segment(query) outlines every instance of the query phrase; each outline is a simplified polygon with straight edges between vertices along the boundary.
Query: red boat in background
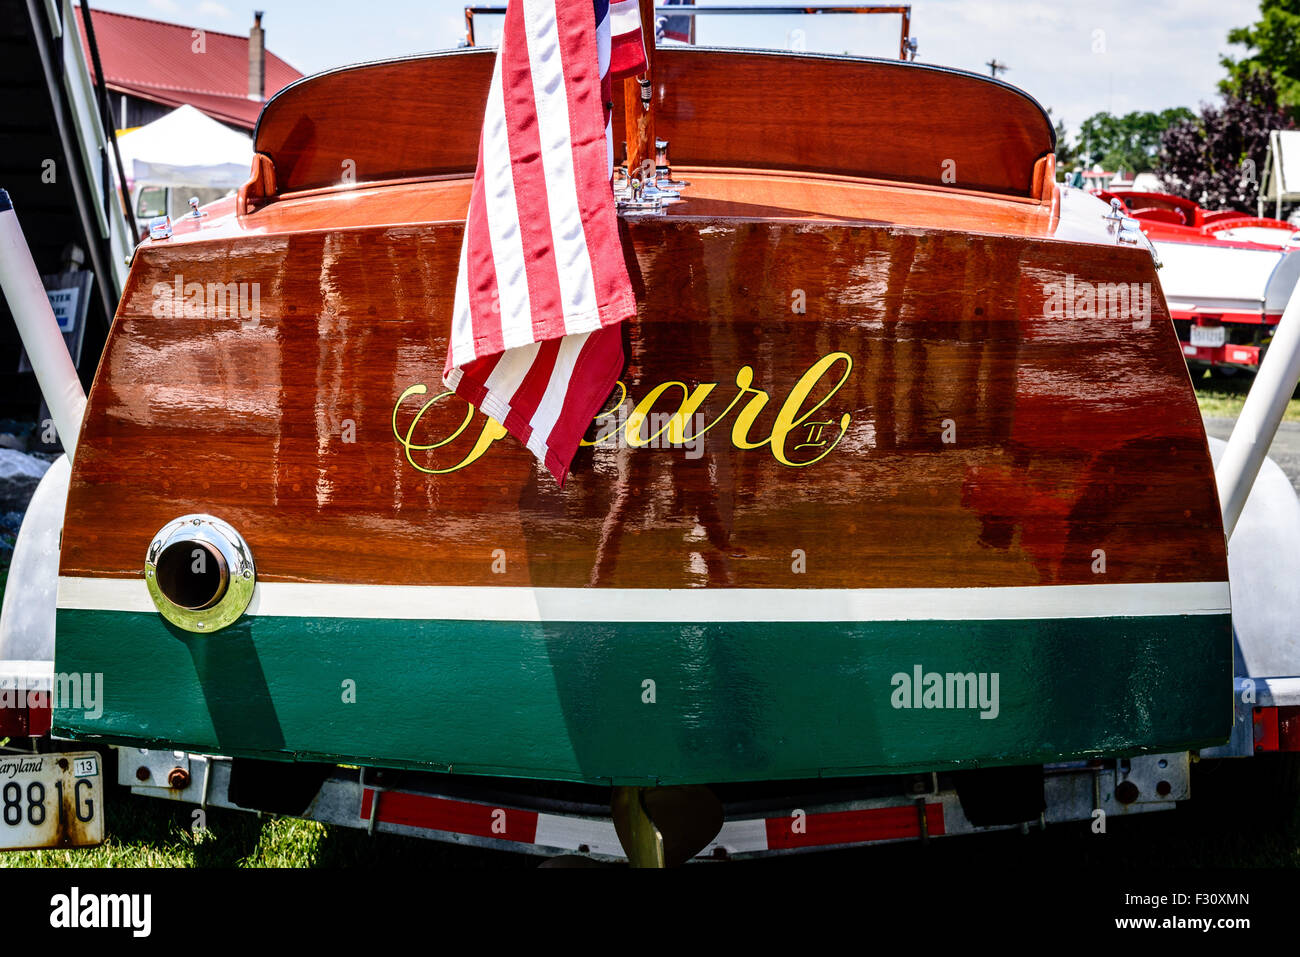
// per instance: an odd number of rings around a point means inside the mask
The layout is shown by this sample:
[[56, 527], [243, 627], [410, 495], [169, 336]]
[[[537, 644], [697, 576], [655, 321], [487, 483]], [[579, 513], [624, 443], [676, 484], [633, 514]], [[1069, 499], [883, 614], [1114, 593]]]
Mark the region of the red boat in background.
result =
[[1228, 374], [1258, 368], [1300, 272], [1300, 233], [1288, 222], [1228, 210], [1212, 212], [1189, 200], [1166, 193], [1118, 190], [1097, 190], [1097, 196], [1120, 207], [1120, 212], [1138, 221], [1163, 263], [1160, 280], [1185, 357], [1192, 368], [1209, 368]]

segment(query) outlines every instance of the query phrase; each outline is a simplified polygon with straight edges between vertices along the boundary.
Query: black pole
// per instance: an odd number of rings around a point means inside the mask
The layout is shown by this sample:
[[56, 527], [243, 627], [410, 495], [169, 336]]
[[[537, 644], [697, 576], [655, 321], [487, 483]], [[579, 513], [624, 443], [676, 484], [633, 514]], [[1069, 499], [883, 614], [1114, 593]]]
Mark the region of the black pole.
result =
[[117, 143], [116, 128], [108, 108], [106, 83], [93, 27], [93, 18], [88, 0], [81, 0], [82, 17], [86, 30], [86, 35], [95, 74], [95, 84], [100, 107], [101, 121], [105, 126], [105, 133], [109, 140], [115, 161], [121, 195], [131, 233], [131, 240], [133, 245], [139, 241], [139, 232]]

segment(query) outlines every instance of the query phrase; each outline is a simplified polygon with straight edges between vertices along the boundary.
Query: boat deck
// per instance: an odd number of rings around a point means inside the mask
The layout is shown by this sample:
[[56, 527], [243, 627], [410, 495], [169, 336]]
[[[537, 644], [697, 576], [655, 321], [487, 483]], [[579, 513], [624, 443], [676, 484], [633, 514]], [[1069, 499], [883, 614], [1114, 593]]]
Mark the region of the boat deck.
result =
[[[819, 173], [679, 167], [673, 175], [687, 182], [680, 201], [666, 206], [663, 215], [670, 218], [854, 223], [1087, 242], [1110, 242], [1100, 216], [1071, 215], [1071, 206], [1101, 206], [1081, 193], [1064, 189], [1053, 204], [942, 188], [897, 184]], [[204, 220], [182, 218], [173, 223], [175, 243], [331, 229], [463, 222], [468, 206], [472, 177], [455, 175], [286, 194], [246, 216], [236, 218], [234, 197], [209, 206]]]

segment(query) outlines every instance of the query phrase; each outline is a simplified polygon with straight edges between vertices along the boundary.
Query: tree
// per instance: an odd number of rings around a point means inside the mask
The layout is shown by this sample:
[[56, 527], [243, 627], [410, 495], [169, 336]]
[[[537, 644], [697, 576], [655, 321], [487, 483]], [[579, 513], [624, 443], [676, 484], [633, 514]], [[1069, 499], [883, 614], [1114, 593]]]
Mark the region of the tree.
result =
[[1156, 171], [1168, 191], [1197, 202], [1210, 209], [1234, 209], [1247, 213], [1254, 213], [1267, 154], [1270, 129], [1292, 129], [1292, 121], [1279, 105], [1277, 92], [1267, 73], [1257, 72], [1242, 75], [1238, 93], [1226, 95], [1222, 107], [1203, 105], [1201, 115], [1172, 126], [1165, 134]]
[[1230, 75], [1220, 83], [1221, 91], [1229, 95], [1242, 96], [1249, 77], [1262, 73], [1268, 76], [1277, 92], [1277, 102], [1294, 115], [1300, 114], [1300, 0], [1260, 0], [1261, 19], [1250, 26], [1230, 30], [1228, 38], [1230, 44], [1245, 47], [1249, 55], [1238, 60], [1225, 55], [1220, 61]]
[[1081, 124], [1079, 140], [1076, 144], [1081, 162], [1088, 166], [1099, 164], [1108, 171], [1126, 170], [1135, 173], [1151, 171], [1154, 167], [1164, 133], [1172, 126], [1193, 118], [1195, 114], [1183, 106], [1159, 112], [1132, 112], [1120, 118], [1104, 111], [1094, 114]]
[[[1056, 166], [1058, 179], [1063, 179], [1066, 172], [1078, 163], [1078, 150], [1077, 145], [1070, 144], [1068, 140], [1068, 131], [1064, 119], [1055, 119], [1054, 128], [1056, 136]], [[1052, 108], [1047, 108], [1049, 120], [1054, 119]]]

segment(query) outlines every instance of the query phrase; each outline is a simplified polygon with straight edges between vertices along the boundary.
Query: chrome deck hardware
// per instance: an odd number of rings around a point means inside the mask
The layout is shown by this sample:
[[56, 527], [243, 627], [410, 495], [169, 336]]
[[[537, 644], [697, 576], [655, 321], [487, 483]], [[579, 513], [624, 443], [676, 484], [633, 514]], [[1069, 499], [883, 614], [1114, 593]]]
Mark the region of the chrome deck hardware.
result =
[[630, 215], [662, 215], [664, 205], [661, 191], [647, 186], [639, 177], [627, 175], [624, 170], [622, 180], [614, 179], [614, 193], [618, 212]]
[[1113, 198], [1110, 202], [1110, 210], [1103, 218], [1107, 223], [1108, 232], [1115, 237], [1117, 244], [1132, 245], [1145, 248], [1152, 258], [1156, 269], [1163, 269], [1163, 264], [1152, 242], [1142, 229], [1139, 221], [1127, 215], [1121, 201]]
[[156, 241], [172, 238], [172, 228], [169, 216], [163, 215], [150, 220], [148, 226], [150, 239]]
[[1126, 214], [1122, 202], [1118, 199], [1110, 199], [1110, 211], [1103, 217], [1107, 222], [1109, 231], [1115, 233], [1122, 225], [1125, 220], [1129, 218]]
[[656, 155], [656, 184], [660, 189], [676, 191], [690, 184], [685, 181], [678, 181], [673, 179], [669, 155], [669, 141], [661, 139], [655, 139]]
[[[680, 194], [676, 189], [665, 188], [670, 182], [661, 178], [665, 168], [655, 164], [653, 170], [651, 162], [647, 159], [638, 169], [636, 175], [630, 175], [626, 167], [620, 167], [616, 172], [613, 186], [618, 212], [642, 215], [647, 214], [661, 214], [665, 206], [682, 200]], [[662, 156], [666, 159], [667, 141], [656, 140], [656, 157]]]

